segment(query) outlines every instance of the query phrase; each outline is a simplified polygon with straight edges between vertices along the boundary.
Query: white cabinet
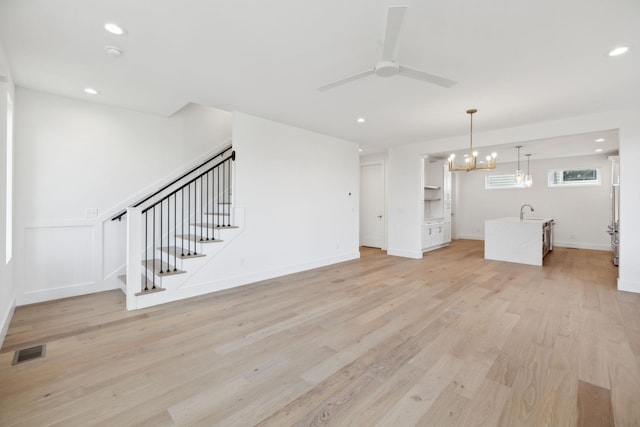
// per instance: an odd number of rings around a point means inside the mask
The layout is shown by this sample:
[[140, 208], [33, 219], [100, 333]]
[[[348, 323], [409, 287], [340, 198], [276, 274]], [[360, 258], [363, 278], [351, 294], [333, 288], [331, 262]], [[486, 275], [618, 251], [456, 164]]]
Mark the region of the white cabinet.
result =
[[451, 240], [452, 176], [448, 168], [448, 163], [440, 161], [429, 161], [429, 159], [425, 159], [424, 164], [424, 222], [421, 233], [422, 250], [427, 251], [439, 248], [448, 245]]
[[439, 222], [427, 223], [423, 224], [422, 231], [422, 250], [427, 251], [439, 248], [447, 245], [450, 241], [450, 222], [445, 222], [441, 221]]

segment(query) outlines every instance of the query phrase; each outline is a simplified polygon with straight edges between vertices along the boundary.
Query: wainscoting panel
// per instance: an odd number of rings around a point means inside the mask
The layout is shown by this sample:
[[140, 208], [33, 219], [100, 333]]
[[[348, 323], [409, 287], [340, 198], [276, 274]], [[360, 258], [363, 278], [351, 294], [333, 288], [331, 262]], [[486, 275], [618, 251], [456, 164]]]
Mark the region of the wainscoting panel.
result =
[[21, 284], [23, 291], [19, 305], [86, 293], [86, 289], [95, 283], [95, 273], [96, 227], [92, 225], [74, 225], [69, 226], [25, 227], [25, 259], [23, 260], [25, 283]]

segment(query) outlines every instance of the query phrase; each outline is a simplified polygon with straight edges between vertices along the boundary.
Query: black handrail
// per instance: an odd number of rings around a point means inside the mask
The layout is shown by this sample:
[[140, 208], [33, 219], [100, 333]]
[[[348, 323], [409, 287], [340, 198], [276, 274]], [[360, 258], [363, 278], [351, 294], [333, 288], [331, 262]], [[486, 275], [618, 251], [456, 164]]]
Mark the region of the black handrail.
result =
[[[182, 185], [181, 187], [166, 195], [161, 199], [157, 201], [153, 204], [142, 210], [142, 214], [146, 213], [147, 211], [151, 209], [155, 206], [162, 203], [164, 201], [177, 193], [182, 189], [186, 187], [200, 179], [220, 166], [224, 164], [230, 159], [233, 161], [235, 160], [235, 152], [232, 152], [232, 155], [227, 159], [222, 160], [216, 164], [205, 171], [201, 173]], [[197, 207], [197, 203], [195, 200], [196, 194], [194, 194], [194, 212]]]
[[[186, 177], [195, 171], [219, 157], [222, 156], [230, 150], [232, 150], [232, 146], [228, 146], [218, 153], [212, 157], [197, 166], [193, 168], [188, 171], [148, 196], [135, 203], [132, 207], [137, 207], [141, 205], [147, 201], [160, 193], [173, 185]], [[122, 217], [127, 213], [126, 209], [111, 218], [111, 221], [117, 220], [121, 221]], [[234, 154], [232, 151], [232, 157]]]

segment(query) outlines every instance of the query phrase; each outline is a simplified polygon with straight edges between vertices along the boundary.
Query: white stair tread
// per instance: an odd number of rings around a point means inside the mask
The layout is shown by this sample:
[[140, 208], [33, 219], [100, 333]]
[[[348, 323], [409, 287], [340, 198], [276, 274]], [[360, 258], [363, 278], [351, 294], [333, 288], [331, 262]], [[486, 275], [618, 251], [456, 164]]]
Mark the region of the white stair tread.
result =
[[175, 237], [185, 240], [189, 240], [195, 242], [204, 244], [209, 243], [216, 243], [223, 242], [223, 240], [215, 239], [211, 237], [207, 241], [206, 239], [206, 235], [203, 240], [200, 240], [201, 236], [197, 235], [189, 234], [187, 235], [178, 235]]
[[[148, 269], [155, 272], [159, 276], [165, 276], [186, 273], [186, 271], [182, 270], [176, 269], [165, 262], [164, 262], [159, 259], [142, 260], [142, 265]], [[155, 265], [155, 270], [153, 269]]]
[[[160, 248], [160, 250], [170, 255], [170, 257], [176, 256], [176, 258], [183, 259], [202, 257], [207, 256], [204, 254], [195, 254], [191, 253], [189, 256], [190, 251], [188, 247], [178, 247], [173, 246], [169, 247], [164, 247]], [[193, 251], [192, 247], [191, 251]]]
[[193, 223], [191, 225], [203, 228], [224, 229], [233, 229], [240, 228], [237, 226], [232, 226], [222, 225], [203, 223]]
[[[156, 289], [152, 288], [153, 284], [152, 281], [147, 278], [147, 286], [148, 290], [144, 291], [145, 282], [145, 278], [143, 274], [141, 277], [141, 291], [135, 294], [136, 296], [145, 295], [150, 293], [154, 293], [166, 290], [163, 288], [161, 288], [156, 285]], [[121, 281], [126, 285], [126, 275], [119, 275], [118, 278]]]

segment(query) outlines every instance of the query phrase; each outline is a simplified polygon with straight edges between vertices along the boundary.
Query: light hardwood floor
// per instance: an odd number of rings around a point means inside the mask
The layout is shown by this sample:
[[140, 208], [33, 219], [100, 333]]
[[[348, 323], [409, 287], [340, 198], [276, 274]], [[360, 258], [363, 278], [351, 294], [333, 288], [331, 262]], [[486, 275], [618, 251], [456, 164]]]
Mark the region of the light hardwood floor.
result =
[[[266, 426], [309, 425], [394, 426], [609, 426], [640, 425], [640, 296], [616, 291], [616, 271], [607, 252], [556, 248], [539, 267], [483, 260], [482, 242], [460, 240], [419, 260], [387, 256], [380, 250], [362, 248], [361, 259], [148, 309], [126, 313], [122, 292], [114, 291], [17, 308], [0, 355], [0, 425], [119, 426], [139, 425]], [[14, 350], [42, 343], [47, 344], [46, 357], [11, 366]]]

